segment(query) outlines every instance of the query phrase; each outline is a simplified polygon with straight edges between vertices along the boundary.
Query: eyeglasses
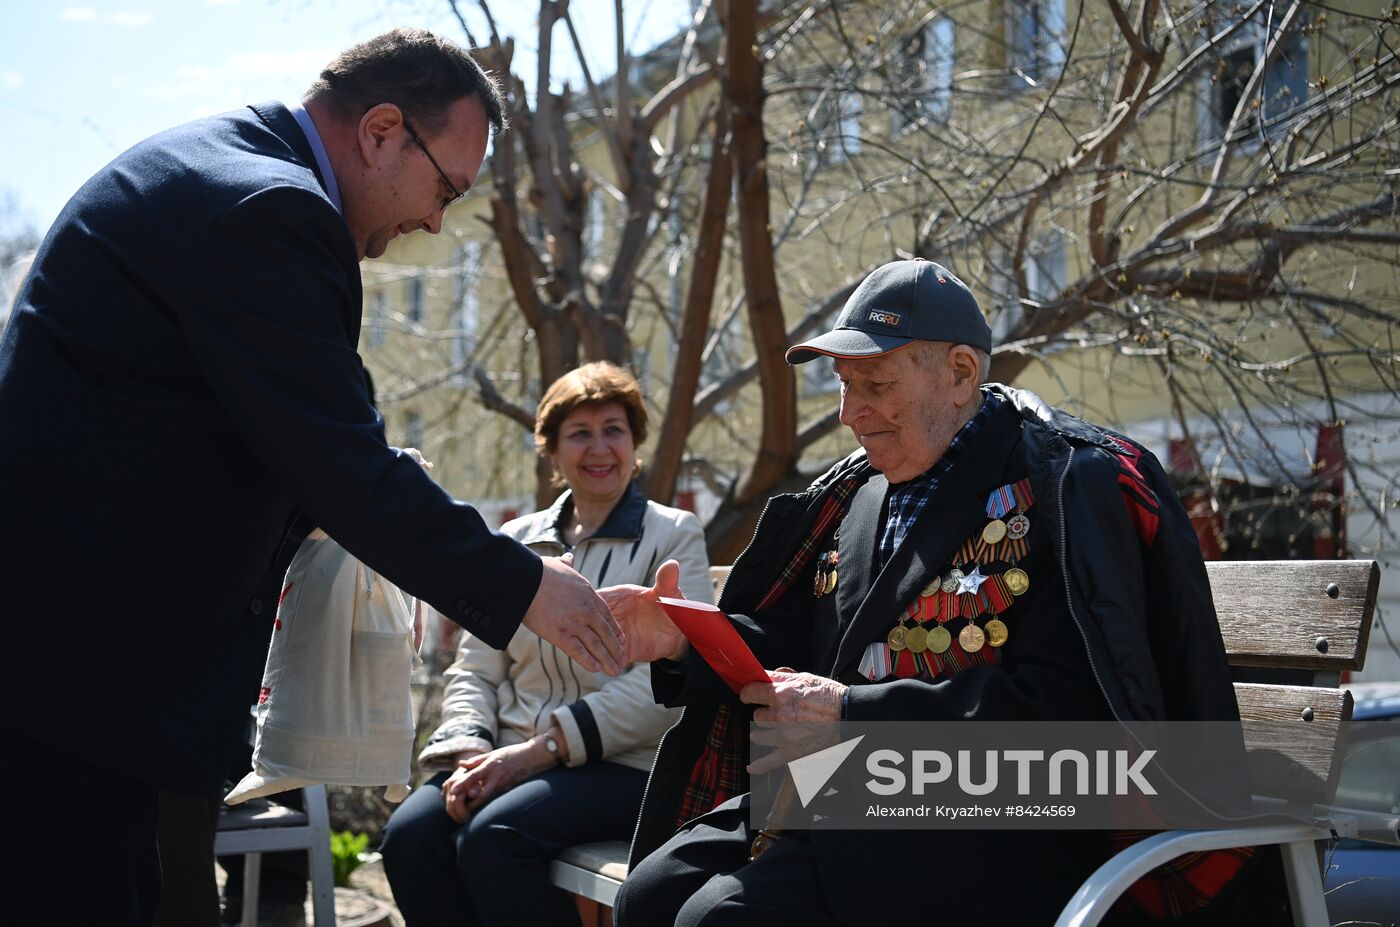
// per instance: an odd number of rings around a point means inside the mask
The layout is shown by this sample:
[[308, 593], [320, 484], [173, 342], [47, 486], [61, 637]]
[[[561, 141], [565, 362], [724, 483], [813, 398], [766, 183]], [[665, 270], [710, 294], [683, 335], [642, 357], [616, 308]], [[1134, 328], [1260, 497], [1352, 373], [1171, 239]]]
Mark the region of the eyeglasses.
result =
[[438, 173], [442, 181], [453, 193], [443, 198], [439, 208], [443, 211], [463, 197], [466, 191], [458, 190], [433, 156], [423, 141], [405, 118], [403, 125], [405, 129], [411, 138], [423, 152]]

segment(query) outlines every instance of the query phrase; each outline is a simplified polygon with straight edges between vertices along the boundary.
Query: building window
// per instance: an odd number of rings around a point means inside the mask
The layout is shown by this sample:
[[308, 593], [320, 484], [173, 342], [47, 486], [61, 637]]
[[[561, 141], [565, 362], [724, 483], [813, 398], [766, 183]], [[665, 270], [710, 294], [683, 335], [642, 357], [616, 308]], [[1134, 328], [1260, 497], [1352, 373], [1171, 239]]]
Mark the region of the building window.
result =
[[818, 156], [825, 164], [840, 164], [861, 151], [861, 134], [860, 119], [862, 105], [860, 95], [852, 91], [827, 93], [818, 103], [811, 122]]
[[[1247, 139], [1251, 136], [1258, 137], [1262, 126], [1266, 135], [1285, 123], [1292, 111], [1308, 99], [1308, 38], [1301, 27], [1296, 27], [1283, 41], [1257, 89], [1257, 101], [1245, 101], [1245, 116], [1237, 130]], [[1211, 78], [1208, 115], [1205, 126], [1205, 141], [1218, 140], [1228, 126], [1252, 78], [1264, 59], [1272, 34], [1264, 21], [1256, 19], [1245, 23], [1223, 49]]]
[[602, 193], [596, 186], [587, 194], [584, 222], [584, 239], [583, 243], [584, 257], [591, 260], [602, 260], [606, 217]]
[[467, 241], [462, 249], [458, 285], [457, 314], [452, 342], [452, 364], [457, 376], [462, 376], [475, 349], [480, 320], [480, 280], [481, 246], [478, 241]]
[[385, 339], [385, 331], [387, 308], [387, 298], [385, 292], [381, 289], [376, 289], [370, 296], [370, 320], [368, 338], [368, 347], [375, 348], [382, 346]]
[[1064, 0], [1010, 0], [1008, 7], [1007, 35], [1006, 39], [1009, 85], [1013, 90], [1040, 86], [1043, 81], [1056, 76], [1066, 61], [1063, 40], [1066, 22]]
[[[1060, 234], [1052, 233], [1039, 237], [1030, 243], [1024, 260], [1027, 300], [1023, 301], [1019, 296], [1014, 275], [1008, 272], [1005, 276], [991, 278], [989, 282], [993, 293], [993, 305], [999, 307], [989, 319], [994, 344], [1004, 341], [1025, 318], [1027, 313], [1056, 300], [1068, 282], [1067, 257], [1065, 239]], [[1010, 256], [1006, 255], [1005, 266], [1010, 267]]]
[[[834, 359], [827, 357], [819, 357], [800, 366], [802, 387], [804, 394], [810, 396], [827, 395], [840, 391], [840, 383], [834, 372]], [[828, 330], [834, 325], [840, 313], [839, 308], [832, 312], [820, 326], [820, 330]]]
[[423, 283], [421, 277], [413, 276], [407, 279], [405, 285], [405, 310], [408, 321], [413, 324], [421, 324], [423, 316]]
[[1035, 302], [1042, 305], [1055, 301], [1067, 283], [1067, 258], [1064, 238], [1058, 234], [1050, 234], [1037, 239], [1028, 250], [1026, 261], [1027, 288], [1030, 298]]
[[922, 121], [946, 122], [950, 115], [955, 56], [955, 23], [946, 14], [926, 24], [906, 42], [902, 69], [913, 106], [912, 112], [901, 100], [893, 109], [893, 130], [896, 134], [907, 127]]

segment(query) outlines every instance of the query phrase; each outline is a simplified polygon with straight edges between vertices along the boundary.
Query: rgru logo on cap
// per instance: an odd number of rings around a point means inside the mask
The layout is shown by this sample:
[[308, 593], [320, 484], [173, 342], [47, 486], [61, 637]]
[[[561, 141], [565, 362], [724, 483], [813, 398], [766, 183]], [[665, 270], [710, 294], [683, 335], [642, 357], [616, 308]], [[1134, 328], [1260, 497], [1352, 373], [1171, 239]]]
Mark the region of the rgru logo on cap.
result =
[[869, 321], [878, 323], [893, 327], [897, 327], [900, 323], [901, 319], [901, 314], [880, 310], [872, 310], [867, 317]]

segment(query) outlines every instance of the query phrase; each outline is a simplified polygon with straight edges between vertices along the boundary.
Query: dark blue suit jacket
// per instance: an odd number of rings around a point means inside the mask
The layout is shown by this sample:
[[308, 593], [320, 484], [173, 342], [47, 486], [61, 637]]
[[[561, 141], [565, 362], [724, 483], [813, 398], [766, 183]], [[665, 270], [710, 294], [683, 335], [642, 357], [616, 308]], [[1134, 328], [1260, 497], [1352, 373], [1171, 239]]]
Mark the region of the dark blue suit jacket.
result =
[[117, 158], [77, 191], [42, 244], [0, 347], [0, 605], [6, 636], [2, 659], [10, 696], [1, 727], [143, 780], [205, 795], [220, 785], [246, 717], [275, 603], [257, 592], [294, 505], [374, 569], [499, 648], [509, 641], [538, 587], [542, 565], [524, 546], [490, 531], [474, 509], [444, 494], [413, 461], [389, 448], [366, 389], [357, 347], [362, 287], [352, 234], [323, 191], [308, 141], [285, 107], [266, 104], [184, 125], [151, 138]]

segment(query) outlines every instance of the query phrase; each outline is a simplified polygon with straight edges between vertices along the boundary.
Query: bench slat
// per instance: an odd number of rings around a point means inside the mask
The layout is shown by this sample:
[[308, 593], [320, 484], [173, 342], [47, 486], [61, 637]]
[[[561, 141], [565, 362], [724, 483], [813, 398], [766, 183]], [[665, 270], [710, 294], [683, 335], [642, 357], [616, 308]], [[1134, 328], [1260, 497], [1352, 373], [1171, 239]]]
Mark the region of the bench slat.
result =
[[616, 880], [620, 882], [626, 877], [629, 846], [625, 841], [604, 841], [572, 846], [560, 852], [557, 859]]
[[[1379, 565], [1374, 561], [1213, 561], [1206, 565], [1229, 661], [1232, 665], [1299, 668], [1326, 671], [1359, 670], [1362, 666], [1379, 587]], [[1327, 595], [1331, 584], [1336, 584], [1337, 597]], [[1325, 653], [1319, 649], [1319, 639], [1325, 639]]]
[[621, 840], [578, 845], [564, 849], [550, 864], [550, 877], [552, 884], [567, 891], [607, 906], [613, 906], [618, 891], [628, 872], [629, 845]]
[[[1235, 683], [1235, 693], [1244, 725], [1246, 749], [1255, 755], [1251, 757], [1251, 771], [1262, 794], [1283, 797], [1307, 795], [1315, 801], [1329, 802], [1333, 799], [1341, 766], [1341, 750], [1337, 749], [1339, 736], [1351, 717], [1352, 698], [1349, 692], [1333, 688]], [[1322, 796], [1302, 785], [1307, 778], [1324, 783]], [[1278, 761], [1265, 763], [1265, 757], [1273, 757]], [[1305, 713], [1310, 713], [1311, 721], [1304, 720]]]

